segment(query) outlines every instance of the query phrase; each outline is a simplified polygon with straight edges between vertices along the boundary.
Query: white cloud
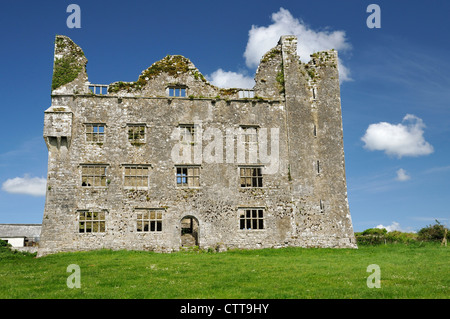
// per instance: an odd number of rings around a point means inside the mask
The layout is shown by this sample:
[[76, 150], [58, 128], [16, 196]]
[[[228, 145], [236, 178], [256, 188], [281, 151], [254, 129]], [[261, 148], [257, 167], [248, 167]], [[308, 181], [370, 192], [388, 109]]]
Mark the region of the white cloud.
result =
[[[275, 46], [282, 35], [295, 35], [298, 39], [298, 53], [302, 62], [308, 62], [312, 53], [325, 50], [334, 49], [341, 51], [350, 50], [351, 46], [347, 41], [345, 31], [332, 31], [326, 30], [320, 31], [316, 31], [312, 29], [302, 21], [293, 17], [289, 11], [281, 7], [278, 12], [272, 14], [272, 24], [266, 27], [253, 25], [249, 33], [249, 38], [244, 55], [248, 67], [253, 68], [258, 65], [262, 56], [268, 51]], [[347, 81], [351, 80], [349, 69], [343, 65], [342, 60], [339, 58], [339, 69], [341, 82]]]
[[348, 81], [353, 81], [353, 80], [350, 75], [350, 72], [349, 68], [342, 64], [342, 60], [338, 57], [338, 63], [339, 77], [340, 83]]
[[388, 232], [393, 231], [402, 231], [402, 230], [399, 223], [394, 221], [391, 225], [387, 226], [384, 226], [381, 224], [375, 227], [381, 229], [385, 228]]
[[46, 192], [46, 184], [47, 180], [45, 178], [31, 177], [25, 173], [24, 177], [18, 177], [6, 180], [2, 185], [2, 190], [8, 192], [8, 193], [23, 194], [35, 196], [45, 196]]
[[369, 125], [364, 136], [360, 139], [365, 143], [364, 147], [370, 150], [378, 150], [383, 151], [389, 155], [394, 155], [400, 158], [403, 156], [413, 156], [428, 155], [434, 151], [433, 146], [426, 142], [423, 136], [425, 125], [421, 119], [408, 113], [403, 119], [402, 123], [394, 124], [383, 122]]
[[411, 178], [404, 169], [400, 168], [400, 169], [396, 171], [397, 175], [396, 180], [401, 181], [406, 181], [410, 179], [411, 179]]
[[208, 80], [214, 85], [221, 88], [243, 88], [250, 89], [254, 87], [255, 83], [254, 78], [242, 74], [230, 71], [224, 71], [220, 68], [211, 74], [212, 75], [207, 76]]
[[[249, 33], [249, 37], [244, 55], [247, 67], [252, 69], [257, 67], [263, 55], [275, 46], [282, 35], [295, 35], [298, 39], [298, 53], [302, 62], [309, 62], [311, 54], [320, 51], [334, 49], [342, 52], [350, 49], [351, 45], [347, 41], [345, 31], [328, 31], [330, 30], [317, 31], [313, 30], [302, 21], [293, 17], [289, 11], [281, 7], [278, 12], [272, 13], [272, 24], [266, 27], [253, 25]], [[227, 88], [253, 88], [255, 83], [253, 78], [248, 76], [244, 73], [240, 73], [219, 69], [207, 77], [210, 82], [218, 87]], [[339, 57], [338, 64], [340, 82], [351, 81], [350, 71], [348, 67], [344, 65]]]

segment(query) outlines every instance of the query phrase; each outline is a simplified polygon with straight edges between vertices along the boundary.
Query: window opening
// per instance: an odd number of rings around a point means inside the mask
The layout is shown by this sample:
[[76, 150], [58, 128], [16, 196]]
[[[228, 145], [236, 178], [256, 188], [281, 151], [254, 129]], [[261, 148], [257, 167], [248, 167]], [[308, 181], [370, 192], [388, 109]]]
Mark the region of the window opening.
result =
[[176, 169], [176, 183], [178, 187], [199, 187], [199, 177], [200, 167], [198, 166], [177, 166]]
[[240, 172], [240, 183], [241, 187], [246, 188], [262, 187], [263, 185], [262, 168], [260, 167], [241, 167], [239, 168]]
[[137, 215], [137, 232], [162, 232], [162, 223], [163, 209], [140, 209]]
[[263, 209], [255, 208], [247, 209], [241, 209], [240, 216], [240, 229], [252, 230], [263, 229], [264, 229], [264, 211]]
[[79, 233], [90, 233], [105, 232], [105, 212], [87, 211], [79, 211]]
[[81, 166], [82, 172], [82, 186], [85, 187], [101, 186], [102, 187], [106, 186], [107, 181], [106, 176], [106, 165], [83, 165]]
[[105, 139], [105, 125], [103, 124], [85, 124], [86, 132], [86, 140], [87, 142], [96, 143], [103, 143]]
[[131, 188], [148, 188], [149, 184], [149, 169], [147, 166], [131, 165], [127, 165], [123, 167], [125, 171], [124, 178], [124, 187]]

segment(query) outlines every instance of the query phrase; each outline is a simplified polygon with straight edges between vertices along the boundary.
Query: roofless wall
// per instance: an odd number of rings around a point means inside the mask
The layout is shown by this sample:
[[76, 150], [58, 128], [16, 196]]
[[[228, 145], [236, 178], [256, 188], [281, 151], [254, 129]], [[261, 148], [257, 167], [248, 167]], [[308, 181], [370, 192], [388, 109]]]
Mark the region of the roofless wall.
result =
[[255, 76], [255, 85], [252, 90], [236, 88], [224, 89], [210, 84], [189, 59], [179, 55], [169, 55], [154, 63], [140, 74], [134, 82], [118, 82], [100, 85], [89, 83], [86, 71], [87, 60], [82, 50], [66, 36], [56, 36], [52, 90], [52, 105], [44, 112], [44, 138], [49, 151], [46, 201], [38, 256], [57, 252], [99, 249], [132, 249], [170, 252], [191, 245], [214, 249], [280, 247], [294, 246], [309, 247], [356, 247], [347, 198], [340, 98], [336, 50], [315, 53], [309, 63], [301, 63], [297, 54], [297, 37], [284, 35], [273, 48], [263, 56]]

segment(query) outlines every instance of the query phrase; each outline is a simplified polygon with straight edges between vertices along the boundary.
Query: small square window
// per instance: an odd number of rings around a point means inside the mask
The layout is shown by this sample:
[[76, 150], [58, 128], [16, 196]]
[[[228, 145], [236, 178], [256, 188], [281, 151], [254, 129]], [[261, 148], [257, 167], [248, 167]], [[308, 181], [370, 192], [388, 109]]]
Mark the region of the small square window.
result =
[[108, 94], [108, 86], [106, 85], [97, 85], [93, 84], [95, 85], [89, 85], [88, 87], [89, 89], [93, 94], [97, 94], [104, 95]]
[[128, 165], [123, 169], [125, 170], [124, 175], [124, 187], [129, 188], [137, 189], [148, 188], [149, 184], [149, 167], [142, 165]]
[[137, 229], [136, 227], [137, 232], [162, 232], [162, 223], [163, 209], [139, 209], [136, 216], [137, 220]]
[[239, 168], [240, 176], [240, 186], [244, 188], [248, 188], [263, 187], [262, 167], [241, 167]]
[[177, 166], [176, 169], [176, 185], [179, 187], [184, 187], [188, 188], [193, 187], [198, 187], [200, 186], [199, 181], [200, 167], [198, 166]]
[[253, 90], [241, 90], [238, 92], [239, 98], [253, 98], [255, 97], [254, 92]]
[[106, 175], [106, 170], [107, 166], [105, 165], [81, 165], [82, 186], [85, 187], [105, 187], [107, 182]]
[[179, 125], [180, 135], [180, 141], [185, 144], [191, 144], [191, 145], [195, 144], [195, 133], [196, 135], [195, 129], [195, 125], [193, 124], [181, 124]]
[[103, 143], [105, 139], [105, 124], [85, 124], [86, 134], [86, 141], [90, 143]]
[[249, 145], [254, 144], [252, 145], [257, 145], [258, 141], [258, 127], [256, 126], [241, 126], [240, 129], [241, 127], [243, 138], [244, 138], [243, 141], [245, 145]]
[[186, 88], [182, 87], [170, 87], [168, 91], [170, 97], [185, 97], [186, 95]]
[[99, 211], [94, 211], [88, 210], [90, 211], [78, 211], [78, 223], [79, 233], [92, 233], [105, 232], [105, 212], [103, 211], [97, 212]]
[[264, 229], [264, 209], [260, 208], [243, 208], [241, 209], [240, 210], [240, 218], [239, 222], [240, 226], [240, 229], [245, 230], [253, 230]]
[[146, 125], [142, 124], [129, 124], [127, 125], [128, 129], [128, 139], [132, 144], [139, 143], [145, 143], [145, 141]]

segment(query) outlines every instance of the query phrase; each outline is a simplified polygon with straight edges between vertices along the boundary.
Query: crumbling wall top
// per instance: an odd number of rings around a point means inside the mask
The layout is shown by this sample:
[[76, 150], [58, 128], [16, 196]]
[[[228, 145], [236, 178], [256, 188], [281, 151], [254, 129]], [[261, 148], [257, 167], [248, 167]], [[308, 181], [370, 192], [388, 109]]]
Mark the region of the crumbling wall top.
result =
[[167, 55], [166, 57], [154, 63], [148, 68], [142, 72], [137, 80], [133, 82], [123, 82], [121, 81], [112, 83], [109, 87], [108, 92], [124, 95], [128, 93], [140, 95], [145, 95], [155, 96], [162, 95], [168, 87], [190, 87], [190, 95], [194, 96], [198, 93], [200, 86], [203, 90], [210, 91], [215, 89], [206, 79], [189, 59], [179, 55]]
[[65, 93], [73, 93], [75, 91], [80, 93], [86, 91], [85, 83], [87, 80], [87, 75], [86, 68], [87, 60], [82, 49], [73, 42], [70, 38], [58, 34], [55, 38], [54, 61], [52, 83], [52, 94]]

